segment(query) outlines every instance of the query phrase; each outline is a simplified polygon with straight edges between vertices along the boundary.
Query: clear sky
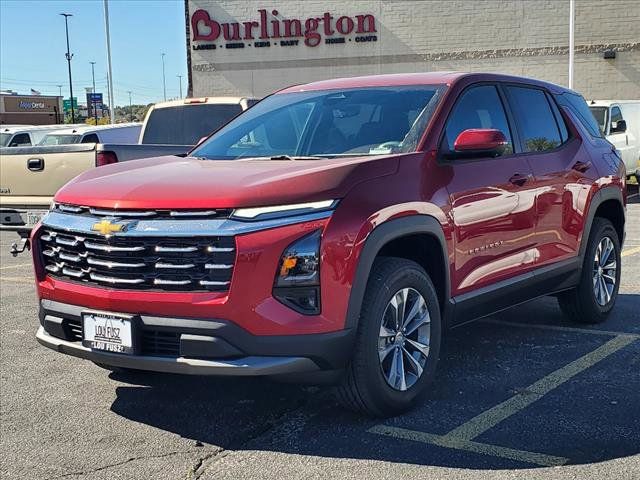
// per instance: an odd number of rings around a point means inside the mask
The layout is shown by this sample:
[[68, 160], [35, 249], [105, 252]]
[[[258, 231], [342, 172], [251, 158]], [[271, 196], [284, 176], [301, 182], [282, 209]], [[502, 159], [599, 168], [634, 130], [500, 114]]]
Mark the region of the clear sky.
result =
[[[20, 0], [0, 0], [0, 90], [9, 89], [28, 94], [32, 88], [44, 94], [59, 95], [58, 85], [62, 85], [62, 94], [68, 99], [69, 91], [64, 18], [59, 13], [70, 13], [74, 16], [69, 18], [69, 30], [74, 96], [84, 104], [85, 88], [92, 86], [91, 61], [95, 61], [96, 90], [103, 93], [105, 104], [107, 100], [107, 64], [103, 0], [30, 1]], [[128, 91], [132, 91], [132, 100], [135, 105], [163, 100], [162, 63], [161, 53], [165, 53], [165, 67], [167, 99], [179, 97], [179, 74], [183, 75], [182, 82], [183, 96], [187, 93], [187, 80], [184, 0], [109, 0], [110, 31], [115, 105], [129, 104]]]

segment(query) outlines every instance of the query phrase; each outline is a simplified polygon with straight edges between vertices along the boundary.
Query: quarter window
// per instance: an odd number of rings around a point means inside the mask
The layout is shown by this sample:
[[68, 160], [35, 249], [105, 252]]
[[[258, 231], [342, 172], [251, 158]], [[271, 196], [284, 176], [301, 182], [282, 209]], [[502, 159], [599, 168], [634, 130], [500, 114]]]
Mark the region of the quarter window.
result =
[[455, 141], [460, 133], [468, 129], [496, 129], [501, 131], [507, 139], [508, 143], [505, 150], [505, 154], [513, 153], [513, 144], [505, 112], [499, 95], [495, 86], [485, 85], [471, 88], [462, 94], [455, 106], [447, 123], [444, 140], [449, 152], [453, 152]]
[[542, 90], [524, 87], [506, 86], [517, 123], [522, 142], [523, 152], [536, 152], [552, 150], [562, 144], [562, 139], [557, 123], [545, 94]]
[[11, 142], [10, 146], [29, 146], [31, 145], [31, 141], [29, 136], [26, 132], [22, 134], [18, 134], [14, 136]]

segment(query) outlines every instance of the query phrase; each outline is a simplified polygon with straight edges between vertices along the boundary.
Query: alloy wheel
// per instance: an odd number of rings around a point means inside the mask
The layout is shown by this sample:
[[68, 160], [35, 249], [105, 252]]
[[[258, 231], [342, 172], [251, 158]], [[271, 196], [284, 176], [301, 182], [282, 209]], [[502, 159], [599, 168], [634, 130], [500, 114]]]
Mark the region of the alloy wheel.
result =
[[615, 247], [613, 242], [609, 236], [604, 236], [600, 241], [596, 249], [593, 270], [593, 289], [596, 302], [601, 306], [607, 305], [611, 300], [616, 286], [617, 278], [616, 273], [617, 269]]
[[416, 383], [422, 374], [429, 355], [429, 346], [431, 329], [429, 312], [423, 296], [413, 288], [403, 288], [393, 295], [386, 307], [381, 322], [378, 344], [378, 352], [381, 369], [388, 384], [395, 390], [406, 391]]

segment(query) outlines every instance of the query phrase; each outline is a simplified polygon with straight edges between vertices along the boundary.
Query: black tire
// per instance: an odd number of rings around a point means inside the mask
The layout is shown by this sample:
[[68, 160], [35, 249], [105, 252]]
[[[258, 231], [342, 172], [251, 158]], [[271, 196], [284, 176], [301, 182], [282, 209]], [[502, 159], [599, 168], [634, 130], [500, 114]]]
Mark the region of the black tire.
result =
[[[372, 417], [387, 417], [397, 415], [413, 407], [427, 391], [428, 386], [434, 378], [439, 355], [441, 338], [441, 318], [437, 294], [428, 274], [417, 263], [405, 259], [390, 257], [384, 257], [375, 261], [368, 282], [361, 310], [353, 356], [341, 382], [336, 388], [336, 397], [347, 408]], [[429, 351], [421, 374], [412, 386], [403, 391], [392, 388], [385, 378], [378, 355], [379, 341], [382, 320], [389, 302], [396, 293], [405, 288], [413, 289], [423, 297], [431, 320]]]
[[[615, 303], [619, 289], [621, 268], [620, 243], [617, 232], [610, 221], [596, 216], [592, 225], [584, 257], [579, 284], [575, 288], [558, 295], [558, 303], [563, 313], [573, 322], [585, 324], [595, 324], [604, 322], [607, 318]], [[594, 262], [598, 246], [605, 237], [609, 237], [613, 244], [616, 263], [615, 282], [611, 298], [606, 304], [600, 305], [596, 299], [596, 295], [594, 291]]]

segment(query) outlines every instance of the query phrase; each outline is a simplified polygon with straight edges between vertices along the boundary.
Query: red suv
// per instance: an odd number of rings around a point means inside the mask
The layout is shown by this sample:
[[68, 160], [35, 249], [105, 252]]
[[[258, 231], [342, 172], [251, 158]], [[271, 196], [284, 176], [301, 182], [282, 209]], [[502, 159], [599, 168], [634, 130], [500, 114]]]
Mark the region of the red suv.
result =
[[374, 76], [324, 81], [288, 88], [271, 95], [221, 128], [184, 158], [166, 157], [110, 165], [83, 173], [58, 192], [51, 210], [32, 236], [40, 309], [39, 342], [48, 347], [111, 368], [217, 375], [265, 375], [309, 382], [336, 382], [339, 396], [348, 406], [375, 416], [393, 415], [412, 406], [434, 378], [444, 327], [495, 312], [543, 295], [556, 295], [561, 309], [576, 322], [603, 322], [615, 303], [620, 280], [620, 251], [624, 233], [626, 194], [624, 167], [612, 146], [603, 137], [582, 96], [559, 86], [530, 79], [490, 74], [428, 73]]

